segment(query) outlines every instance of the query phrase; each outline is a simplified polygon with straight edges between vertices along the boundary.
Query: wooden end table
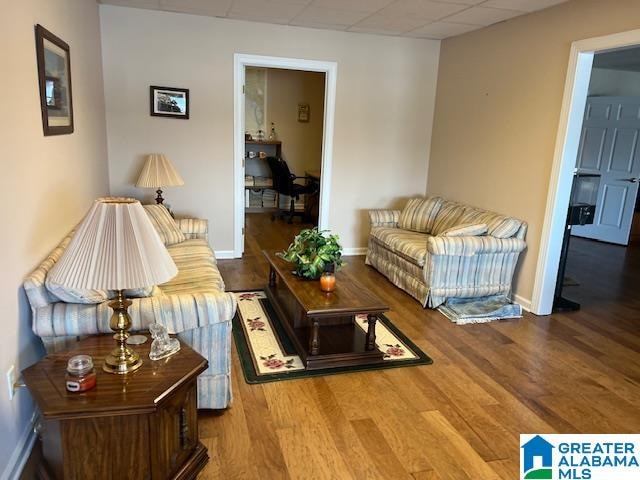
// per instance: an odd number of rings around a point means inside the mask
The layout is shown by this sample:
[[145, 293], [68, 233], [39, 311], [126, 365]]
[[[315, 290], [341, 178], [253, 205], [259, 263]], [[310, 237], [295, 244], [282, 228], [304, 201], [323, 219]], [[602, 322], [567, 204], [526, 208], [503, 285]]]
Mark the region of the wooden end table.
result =
[[[271, 250], [263, 252], [270, 266], [269, 282], [266, 288], [266, 294], [282, 321], [307, 369], [326, 368], [377, 363], [383, 359], [383, 353], [375, 347], [375, 329], [378, 315], [390, 309], [378, 297], [354, 280], [345, 276], [341, 273], [337, 273], [336, 291], [327, 294], [320, 290], [319, 282], [299, 278], [292, 273], [293, 265], [276, 256]], [[355, 315], [367, 314], [368, 326], [366, 333], [355, 323]]]
[[[102, 370], [103, 359], [115, 346], [115, 340], [109, 335], [89, 337], [68, 350], [48, 355], [41, 361], [23, 371], [23, 377], [37, 404], [43, 420], [42, 440], [44, 457], [52, 474], [61, 479], [91, 479], [124, 478], [132, 480], [165, 479], [195, 479], [208, 460], [207, 450], [198, 439], [197, 406], [197, 376], [207, 368], [207, 360], [182, 342], [180, 352], [163, 360], [151, 361], [148, 356], [151, 339], [141, 346], [132, 346], [144, 360], [142, 367], [133, 373], [125, 375], [108, 374]], [[97, 387], [84, 393], [68, 393], [65, 387], [65, 373], [69, 357], [84, 353], [93, 357], [97, 379]]]

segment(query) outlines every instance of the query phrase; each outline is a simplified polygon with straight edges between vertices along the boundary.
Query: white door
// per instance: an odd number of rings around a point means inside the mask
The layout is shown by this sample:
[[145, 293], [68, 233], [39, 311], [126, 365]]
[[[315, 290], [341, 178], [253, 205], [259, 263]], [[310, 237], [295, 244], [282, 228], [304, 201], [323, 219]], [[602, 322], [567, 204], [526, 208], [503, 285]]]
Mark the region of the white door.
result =
[[572, 235], [625, 245], [628, 241], [640, 178], [640, 148], [640, 97], [588, 97], [583, 123], [582, 134], [576, 165], [581, 173], [601, 173], [601, 178], [598, 192], [594, 223], [590, 225], [572, 227]]

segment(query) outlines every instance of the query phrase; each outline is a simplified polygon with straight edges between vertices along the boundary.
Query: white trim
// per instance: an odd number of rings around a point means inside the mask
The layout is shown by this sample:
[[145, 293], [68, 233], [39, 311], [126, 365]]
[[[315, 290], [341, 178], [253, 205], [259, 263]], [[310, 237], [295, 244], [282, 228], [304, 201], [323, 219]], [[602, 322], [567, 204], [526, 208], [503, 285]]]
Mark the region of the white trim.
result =
[[561, 247], [573, 173], [575, 166], [594, 52], [640, 44], [640, 29], [572, 42], [566, 79], [549, 187], [531, 304], [531, 312], [540, 315], [545, 315], [551, 313]]
[[330, 229], [329, 213], [333, 150], [335, 107], [337, 80], [337, 63], [333, 62], [243, 54], [234, 54], [234, 258], [240, 258], [244, 250], [244, 244], [242, 230], [245, 222], [244, 213], [244, 168], [243, 164], [244, 154], [244, 97], [242, 93], [245, 77], [245, 70], [247, 66], [321, 72], [325, 72], [325, 95], [320, 190], [318, 225], [320, 229]]
[[349, 248], [343, 248], [342, 251], [342, 255], [345, 256], [359, 256], [366, 255], [367, 251], [367, 247], [351, 247]]
[[231, 259], [236, 258], [234, 250], [217, 250], [213, 252], [217, 260], [218, 259]]
[[522, 308], [526, 311], [531, 312], [531, 300], [516, 294], [513, 295], [513, 301], [514, 299], [516, 303], [520, 304]]
[[0, 477], [0, 480], [18, 480], [31, 453], [37, 437], [34, 427], [37, 419], [37, 414], [35, 411], [27, 424], [17, 443], [16, 447], [13, 452], [6, 466], [4, 471]]

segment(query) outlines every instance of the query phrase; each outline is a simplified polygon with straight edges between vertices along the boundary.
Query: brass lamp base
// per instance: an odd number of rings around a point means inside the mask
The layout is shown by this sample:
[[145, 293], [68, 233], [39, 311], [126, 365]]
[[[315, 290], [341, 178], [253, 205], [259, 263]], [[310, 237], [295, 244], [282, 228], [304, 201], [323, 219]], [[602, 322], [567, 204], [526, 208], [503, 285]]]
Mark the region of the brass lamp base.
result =
[[138, 354], [129, 348], [125, 348], [125, 354], [123, 359], [120, 351], [117, 347], [104, 359], [103, 370], [109, 373], [118, 374], [126, 374], [135, 371], [144, 363]]
[[118, 345], [105, 359], [103, 366], [103, 370], [109, 373], [118, 374], [125, 374], [130, 373], [138, 369], [144, 363], [138, 354], [126, 345], [126, 341], [129, 336], [128, 331], [131, 325], [131, 320], [126, 308], [128, 308], [132, 302], [126, 299], [122, 290], [118, 290], [117, 298], [111, 301], [109, 305], [114, 311], [110, 320], [110, 327], [115, 333], [114, 338]]

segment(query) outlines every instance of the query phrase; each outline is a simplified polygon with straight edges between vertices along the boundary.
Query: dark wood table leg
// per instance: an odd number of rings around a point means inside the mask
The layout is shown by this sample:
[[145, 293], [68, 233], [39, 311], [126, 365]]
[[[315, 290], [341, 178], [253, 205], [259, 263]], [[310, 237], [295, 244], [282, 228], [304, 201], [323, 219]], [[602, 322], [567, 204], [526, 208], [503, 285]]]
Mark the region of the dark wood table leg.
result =
[[269, 285], [270, 287], [274, 287], [276, 284], [276, 273], [274, 268], [272, 267], [270, 267], [269, 274]]
[[376, 340], [375, 329], [377, 319], [377, 315], [367, 314], [368, 326], [366, 338], [366, 350], [372, 350], [376, 348], [375, 341]]
[[312, 330], [309, 342], [309, 351], [310, 355], [317, 355], [319, 351], [319, 342], [318, 338], [319, 334], [319, 321], [316, 319], [312, 319]]

